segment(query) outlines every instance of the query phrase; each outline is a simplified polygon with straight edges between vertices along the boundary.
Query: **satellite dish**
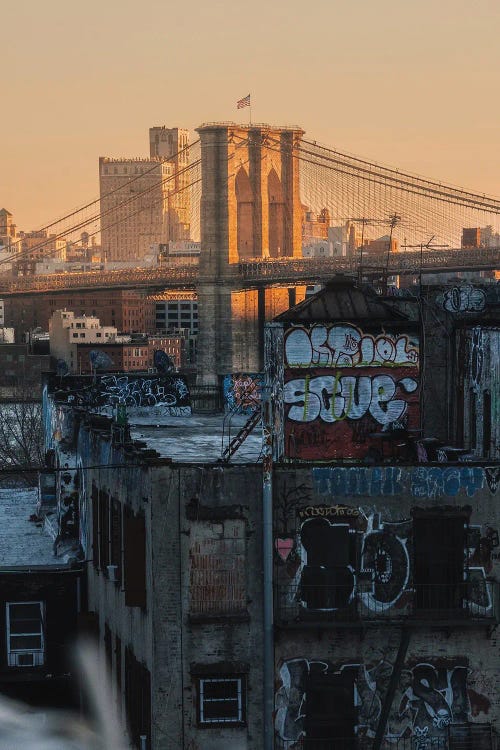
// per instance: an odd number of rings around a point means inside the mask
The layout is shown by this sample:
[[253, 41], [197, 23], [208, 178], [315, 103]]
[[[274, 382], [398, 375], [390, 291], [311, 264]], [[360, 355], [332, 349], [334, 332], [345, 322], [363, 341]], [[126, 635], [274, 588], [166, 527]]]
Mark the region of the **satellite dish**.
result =
[[154, 365], [159, 373], [165, 374], [175, 372], [175, 367], [174, 363], [171, 358], [168, 354], [162, 350], [155, 350], [154, 353], [154, 359], [153, 357]]
[[56, 363], [56, 373], [57, 375], [62, 377], [68, 374], [69, 374], [69, 368], [66, 362], [62, 359], [58, 359]]
[[91, 369], [95, 371], [99, 369], [104, 370], [109, 369], [113, 367], [113, 362], [110, 356], [106, 353], [102, 351], [96, 350], [91, 350], [89, 354], [90, 361], [91, 365]]

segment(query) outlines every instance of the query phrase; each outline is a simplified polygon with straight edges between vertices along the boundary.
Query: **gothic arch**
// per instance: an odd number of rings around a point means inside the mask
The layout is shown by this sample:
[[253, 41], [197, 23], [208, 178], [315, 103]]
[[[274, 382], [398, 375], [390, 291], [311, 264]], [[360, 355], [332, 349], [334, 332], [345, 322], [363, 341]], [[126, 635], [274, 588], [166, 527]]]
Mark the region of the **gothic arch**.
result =
[[270, 257], [278, 257], [285, 254], [284, 241], [285, 234], [284, 229], [285, 208], [284, 203], [282, 185], [276, 171], [273, 166], [268, 175], [267, 184], [268, 205], [269, 213], [269, 253]]
[[235, 191], [237, 206], [237, 244], [239, 259], [254, 257], [254, 209], [255, 211], [254, 197], [249, 177], [244, 168], [241, 166], [236, 175], [235, 184]]

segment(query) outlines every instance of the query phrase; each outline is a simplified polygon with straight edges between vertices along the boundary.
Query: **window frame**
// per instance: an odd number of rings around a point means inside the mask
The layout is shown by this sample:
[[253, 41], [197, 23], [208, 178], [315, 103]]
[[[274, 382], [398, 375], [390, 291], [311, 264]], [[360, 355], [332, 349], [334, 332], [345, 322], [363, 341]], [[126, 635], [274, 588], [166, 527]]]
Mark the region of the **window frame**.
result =
[[[202, 728], [220, 727], [242, 727], [246, 726], [246, 715], [247, 711], [246, 700], [247, 687], [246, 684], [246, 674], [224, 674], [213, 673], [205, 675], [200, 675], [196, 677], [197, 697], [197, 725]], [[237, 691], [236, 698], [204, 698], [204, 686], [209, 683], [237, 683]], [[229, 718], [225, 717], [207, 718], [204, 715], [204, 708], [205, 704], [223, 703], [225, 704], [237, 701], [235, 718]]]
[[[5, 603], [6, 641], [7, 659], [9, 667], [33, 666], [42, 666], [45, 661], [45, 602], [41, 600], [30, 600], [28, 601], [9, 601]], [[22, 605], [38, 605], [40, 613], [40, 631], [36, 633], [30, 633], [26, 632], [13, 634], [11, 631], [11, 624], [12, 620], [10, 607]], [[12, 648], [11, 643], [11, 637], [40, 637], [40, 648]], [[17, 665], [15, 656], [19, 654], [34, 654], [38, 655], [38, 659], [34, 659], [32, 665]]]

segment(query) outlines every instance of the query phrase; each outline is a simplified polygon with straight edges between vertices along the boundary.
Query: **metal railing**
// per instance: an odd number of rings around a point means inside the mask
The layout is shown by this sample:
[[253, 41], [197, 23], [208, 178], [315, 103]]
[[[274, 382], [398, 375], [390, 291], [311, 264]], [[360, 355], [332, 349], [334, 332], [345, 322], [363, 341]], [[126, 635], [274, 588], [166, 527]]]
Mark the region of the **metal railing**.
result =
[[369, 581], [351, 582], [341, 585], [322, 582], [333, 572], [323, 569], [303, 573], [301, 580], [277, 585], [275, 589], [275, 616], [277, 623], [282, 625], [328, 623], [337, 624], [359, 622], [419, 620], [441, 621], [450, 624], [455, 621], [462, 622], [499, 622], [500, 584], [481, 577], [471, 578], [461, 583], [446, 585], [433, 584], [411, 585], [404, 589], [397, 589], [389, 582]]

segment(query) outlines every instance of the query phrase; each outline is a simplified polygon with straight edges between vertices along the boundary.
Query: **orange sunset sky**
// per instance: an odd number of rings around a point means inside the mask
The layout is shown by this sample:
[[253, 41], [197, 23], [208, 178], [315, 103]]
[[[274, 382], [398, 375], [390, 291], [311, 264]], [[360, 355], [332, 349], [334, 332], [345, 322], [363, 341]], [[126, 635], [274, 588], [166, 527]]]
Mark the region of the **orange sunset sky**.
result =
[[225, 0], [183, 3], [170, 0], [87, 0], [81, 4], [60, 0], [18, 0], [2, 6], [2, 114], [0, 122], [0, 206], [12, 211], [19, 229], [32, 230], [98, 196], [98, 157], [148, 155], [148, 127], [162, 124], [192, 129], [202, 122], [223, 120], [248, 121], [248, 108], [237, 112], [236, 100], [251, 92], [253, 121], [303, 126], [309, 138], [377, 161], [485, 193], [500, 195], [499, 159], [500, 87], [500, 2], [496, 0], [316, 0], [308, 3], [288, 0], [242, 2]]

